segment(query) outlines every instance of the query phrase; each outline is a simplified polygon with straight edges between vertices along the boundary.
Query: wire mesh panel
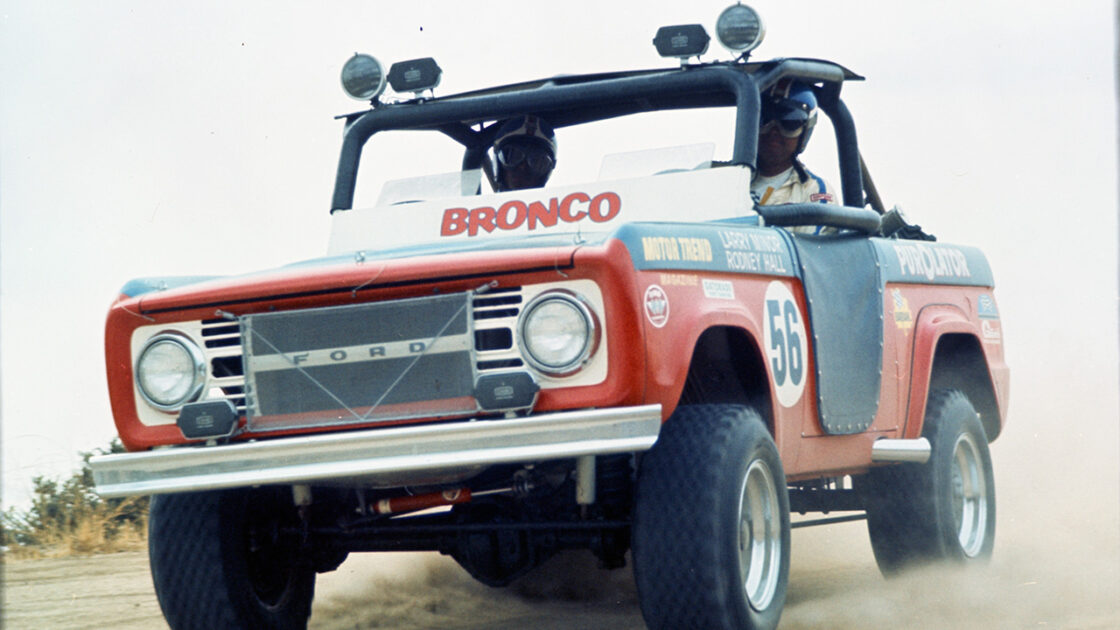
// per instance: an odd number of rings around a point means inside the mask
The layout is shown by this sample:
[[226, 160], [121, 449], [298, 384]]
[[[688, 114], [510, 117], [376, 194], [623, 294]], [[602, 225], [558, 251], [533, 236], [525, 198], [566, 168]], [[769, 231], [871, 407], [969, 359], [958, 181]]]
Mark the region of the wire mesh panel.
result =
[[251, 430], [269, 430], [472, 413], [477, 409], [473, 396], [474, 368], [472, 361], [473, 333], [469, 293], [348, 306], [252, 315], [242, 319], [242, 344], [247, 387], [247, 413]]

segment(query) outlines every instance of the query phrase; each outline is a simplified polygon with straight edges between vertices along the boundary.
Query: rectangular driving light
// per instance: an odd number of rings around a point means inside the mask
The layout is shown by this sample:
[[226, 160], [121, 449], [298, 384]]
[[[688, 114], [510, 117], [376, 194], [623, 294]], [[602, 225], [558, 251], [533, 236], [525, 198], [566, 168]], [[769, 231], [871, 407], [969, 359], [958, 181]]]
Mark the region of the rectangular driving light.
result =
[[421, 91], [433, 89], [439, 85], [443, 71], [431, 57], [393, 63], [388, 74], [388, 81], [394, 91], [398, 93], [412, 92], [418, 95]]
[[702, 25], [694, 24], [690, 25], [679, 25], [660, 27], [653, 41], [658, 52], [662, 57], [671, 58], [679, 58], [683, 65], [688, 58], [704, 54], [708, 48], [710, 37]]

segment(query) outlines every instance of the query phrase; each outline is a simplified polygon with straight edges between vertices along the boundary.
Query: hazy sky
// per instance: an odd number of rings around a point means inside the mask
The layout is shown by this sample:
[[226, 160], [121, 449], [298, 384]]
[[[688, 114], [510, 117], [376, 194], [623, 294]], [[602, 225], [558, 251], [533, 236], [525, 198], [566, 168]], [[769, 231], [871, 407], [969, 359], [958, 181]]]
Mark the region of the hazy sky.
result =
[[[658, 25], [698, 21], [710, 29], [726, 2], [413, 2], [44, 2], [2, 0], [0, 8], [0, 354], [4, 502], [22, 502], [32, 474], [65, 475], [77, 465], [77, 451], [105, 445], [114, 434], [103, 368], [103, 317], [121, 285], [136, 276], [242, 273], [320, 255], [326, 248], [330, 194], [342, 128], [334, 115], [363, 109], [338, 86], [340, 65], [357, 50], [386, 61], [433, 55], [445, 71], [438, 95], [559, 74], [667, 66], [650, 44]], [[1015, 425], [1015, 410], [1052, 403], [1055, 391], [1083, 404], [1055, 422], [1116, 421], [1117, 193], [1114, 4], [1103, 0], [1061, 3], [1013, 0], [913, 3], [894, 0], [753, 3], [766, 20], [768, 35], [755, 57], [804, 56], [832, 59], [869, 78], [846, 88], [845, 99], [856, 118], [863, 153], [888, 204], [896, 203], [943, 240], [982, 246], [994, 269], [1013, 375], [1011, 431], [1045, 437], [1049, 428]], [[713, 41], [708, 60], [727, 56]]]

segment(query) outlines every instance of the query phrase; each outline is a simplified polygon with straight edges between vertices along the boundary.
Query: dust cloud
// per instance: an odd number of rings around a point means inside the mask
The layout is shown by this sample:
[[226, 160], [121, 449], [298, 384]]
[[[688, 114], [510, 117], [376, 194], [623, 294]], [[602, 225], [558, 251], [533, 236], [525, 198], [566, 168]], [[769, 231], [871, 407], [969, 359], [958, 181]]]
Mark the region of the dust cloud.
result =
[[310, 627], [317, 630], [346, 630], [373, 628], [509, 629], [562, 630], [573, 628], [613, 628], [637, 630], [643, 628], [631, 575], [628, 570], [608, 572], [598, 570], [589, 552], [558, 555], [522, 581], [508, 588], [494, 589], [476, 582], [450, 559], [433, 553], [411, 554], [362, 554], [347, 560], [335, 574], [320, 576]]
[[[963, 571], [949, 567], [926, 567], [886, 581], [877, 571], [863, 522], [794, 530], [788, 602], [781, 622], [782, 629], [1005, 628], [1113, 629], [1120, 626], [1120, 477], [1115, 399], [1110, 391], [1076, 400], [1051, 395], [1052, 389], [1030, 386], [1036, 376], [1026, 373], [1005, 433], [992, 446], [997, 482], [997, 544], [991, 564]], [[334, 574], [322, 575], [311, 626], [318, 629], [399, 628], [511, 629], [612, 628], [627, 630], [643, 628], [630, 571], [599, 572], [590, 553], [566, 556], [546, 566], [523, 585], [495, 590], [476, 583], [450, 559], [433, 554], [369, 554], [352, 557]]]

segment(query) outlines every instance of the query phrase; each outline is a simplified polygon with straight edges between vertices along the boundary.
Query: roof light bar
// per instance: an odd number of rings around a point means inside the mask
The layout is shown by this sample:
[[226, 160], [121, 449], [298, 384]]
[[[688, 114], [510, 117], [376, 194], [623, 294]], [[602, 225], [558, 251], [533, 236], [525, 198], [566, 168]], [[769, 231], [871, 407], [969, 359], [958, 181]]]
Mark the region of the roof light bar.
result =
[[680, 59], [683, 66], [690, 57], [701, 55], [706, 52], [711, 38], [702, 25], [696, 24], [689, 25], [678, 25], [661, 27], [653, 40], [655, 46], [659, 54], [663, 57]]
[[376, 100], [384, 90], [386, 83], [386, 76], [379, 61], [370, 55], [355, 53], [344, 65], [341, 74], [341, 82], [346, 93], [351, 97], [358, 100]]
[[420, 92], [433, 89], [439, 85], [443, 71], [431, 57], [398, 62], [392, 65], [388, 74], [388, 81], [394, 91], [399, 93], [412, 92], [419, 96]]
[[716, 28], [717, 38], [723, 46], [733, 53], [748, 53], [759, 45], [765, 36], [765, 27], [761, 18], [757, 12], [749, 6], [738, 3], [727, 8], [722, 12], [717, 20]]

